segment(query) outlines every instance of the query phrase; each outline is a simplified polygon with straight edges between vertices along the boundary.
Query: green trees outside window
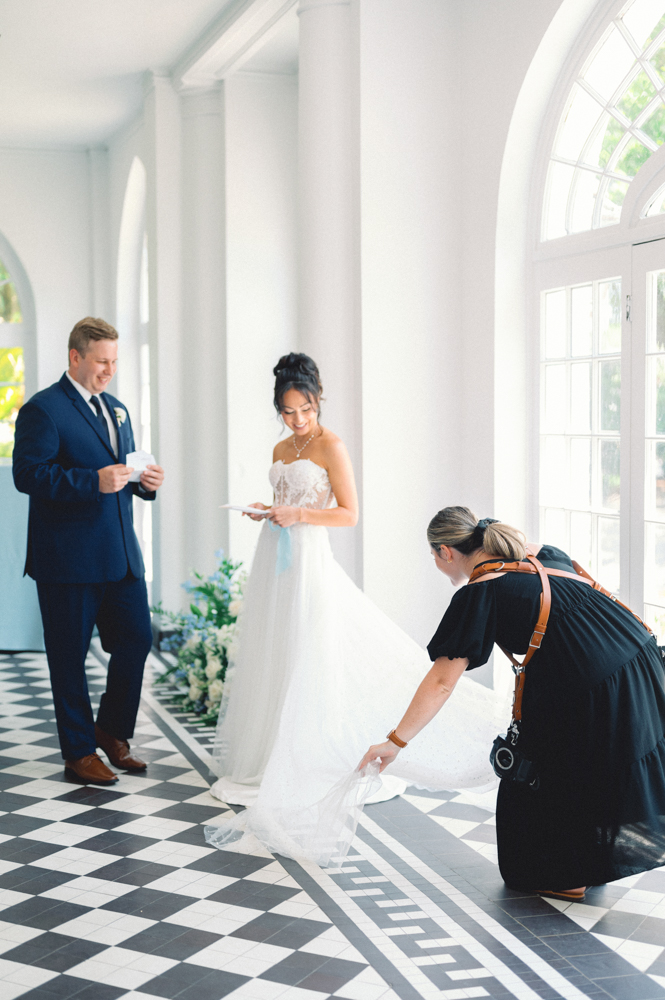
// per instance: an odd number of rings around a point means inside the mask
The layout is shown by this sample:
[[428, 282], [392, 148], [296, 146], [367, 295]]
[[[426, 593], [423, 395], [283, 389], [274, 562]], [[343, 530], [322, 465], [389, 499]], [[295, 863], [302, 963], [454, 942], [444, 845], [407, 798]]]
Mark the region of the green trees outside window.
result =
[[0, 323], [22, 323], [22, 314], [15, 286], [11, 280], [10, 276], [2, 262], [0, 260]]
[[622, 206], [631, 181], [643, 163], [665, 143], [665, 0], [631, 0], [607, 27], [573, 84], [559, 124], [550, 159], [544, 206], [542, 239], [546, 240], [619, 223]]
[[15, 424], [18, 412], [24, 400], [25, 386], [25, 376], [23, 352], [23, 348], [0, 348], [0, 458], [11, 458], [13, 450], [15, 428]]

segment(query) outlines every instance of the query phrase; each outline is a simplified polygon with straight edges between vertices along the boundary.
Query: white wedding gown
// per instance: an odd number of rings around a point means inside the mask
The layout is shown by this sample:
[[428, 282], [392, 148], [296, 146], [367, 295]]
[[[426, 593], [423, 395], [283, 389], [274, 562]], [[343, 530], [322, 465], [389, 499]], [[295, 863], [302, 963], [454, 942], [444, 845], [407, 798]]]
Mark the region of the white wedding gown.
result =
[[[283, 855], [327, 865], [343, 857], [350, 844], [362, 804], [399, 795], [409, 783], [434, 790], [484, 786], [495, 779], [488, 758], [492, 740], [508, 720], [506, 700], [464, 675], [443, 710], [379, 777], [374, 765], [362, 776], [354, 769], [370, 745], [381, 741], [399, 721], [430, 664], [427, 654], [359, 590], [333, 558], [326, 527], [298, 524], [285, 531], [266, 521], [262, 528], [239, 619], [239, 639], [234, 661], [229, 669], [213, 753], [216, 781], [210, 792], [224, 802], [249, 806], [246, 810], [218, 826], [205, 828], [208, 842], [223, 849], [250, 852], [262, 847]], [[334, 498], [326, 470], [307, 459], [285, 464], [278, 460], [269, 471], [276, 504], [326, 509]]]

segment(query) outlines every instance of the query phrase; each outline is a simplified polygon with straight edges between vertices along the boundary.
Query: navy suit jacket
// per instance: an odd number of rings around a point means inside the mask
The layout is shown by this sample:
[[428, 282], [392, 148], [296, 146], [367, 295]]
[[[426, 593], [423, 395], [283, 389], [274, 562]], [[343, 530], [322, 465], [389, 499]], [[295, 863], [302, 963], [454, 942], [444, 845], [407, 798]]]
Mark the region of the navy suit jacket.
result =
[[[129, 415], [121, 402], [106, 392], [100, 395], [115, 422], [118, 438], [118, 454], [116, 458], [88, 404], [64, 374], [59, 382], [37, 393], [20, 408], [17, 421], [13, 457], [13, 472], [16, 489], [30, 495], [27, 555], [25, 572], [39, 582], [96, 583], [122, 580], [129, 570], [137, 579], [144, 575], [143, 559], [133, 525], [132, 497], [136, 494], [147, 500], [154, 500], [155, 493], [139, 493], [138, 484], [130, 483], [117, 493], [100, 493], [97, 470], [116, 463], [125, 463], [126, 454], [136, 450]], [[119, 424], [113, 408], [122, 409], [126, 416]]]

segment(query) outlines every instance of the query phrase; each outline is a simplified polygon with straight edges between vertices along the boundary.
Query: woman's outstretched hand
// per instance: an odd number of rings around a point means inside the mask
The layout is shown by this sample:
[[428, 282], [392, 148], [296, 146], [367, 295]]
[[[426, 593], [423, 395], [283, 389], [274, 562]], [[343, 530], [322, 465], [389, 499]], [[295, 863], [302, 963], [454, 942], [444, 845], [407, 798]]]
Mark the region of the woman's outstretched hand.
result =
[[301, 519], [300, 508], [296, 506], [276, 506], [271, 509], [269, 518], [273, 523], [283, 528], [289, 527], [294, 524], [300, 522]]
[[358, 766], [358, 771], [362, 771], [367, 765], [378, 758], [380, 758], [380, 763], [379, 772], [381, 772], [396, 758], [400, 748], [388, 740], [381, 744], [371, 746], [363, 758]]
[[[272, 509], [262, 503], [254, 503], [247, 506], [251, 507], [256, 508], [261, 511], [267, 511]], [[250, 514], [245, 515], [244, 511], [242, 516], [247, 516], [254, 521], [259, 521], [264, 519], [265, 515], [261, 514], [254, 515]]]

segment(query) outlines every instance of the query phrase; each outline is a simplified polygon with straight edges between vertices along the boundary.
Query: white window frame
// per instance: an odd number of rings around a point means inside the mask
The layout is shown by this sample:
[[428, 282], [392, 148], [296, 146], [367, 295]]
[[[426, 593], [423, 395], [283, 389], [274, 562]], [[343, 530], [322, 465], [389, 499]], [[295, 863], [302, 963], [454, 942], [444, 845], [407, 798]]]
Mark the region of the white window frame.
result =
[[[665, 215], [644, 217], [645, 209], [665, 185], [665, 145], [652, 155], [635, 176], [625, 197], [619, 224], [548, 240], [542, 240], [542, 218], [548, 165], [561, 115], [580, 69], [614, 17], [626, 4], [613, 1], [599, 5], [564, 67], [540, 137], [529, 208], [531, 253], [528, 278], [527, 322], [530, 333], [527, 359], [530, 385], [528, 438], [529, 458], [529, 485], [527, 493], [527, 529], [530, 539], [546, 542], [539, 530], [540, 428], [541, 293], [545, 290], [618, 276], [622, 279], [621, 502], [621, 598], [641, 614], [644, 596], [644, 453], [645, 417], [644, 405], [645, 367], [644, 317], [633, 306], [644, 293], [633, 288], [634, 247], [665, 239]], [[665, 242], [661, 265], [665, 268]], [[627, 319], [628, 305], [633, 315]]]

